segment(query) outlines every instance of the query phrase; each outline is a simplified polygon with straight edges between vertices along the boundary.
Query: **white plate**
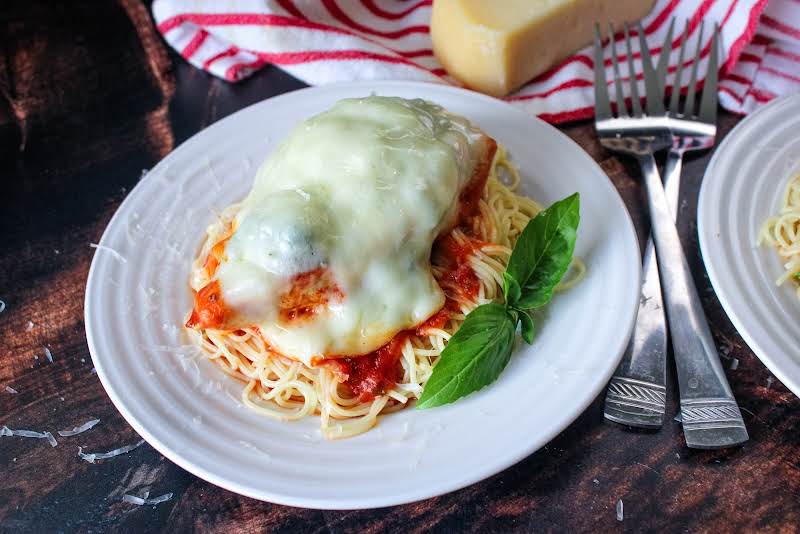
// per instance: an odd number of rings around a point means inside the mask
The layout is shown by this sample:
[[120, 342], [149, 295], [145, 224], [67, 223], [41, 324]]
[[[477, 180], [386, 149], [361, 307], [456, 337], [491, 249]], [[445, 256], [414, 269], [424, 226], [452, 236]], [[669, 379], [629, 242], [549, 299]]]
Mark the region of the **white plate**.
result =
[[[496, 99], [446, 86], [396, 82], [369, 82], [306, 89], [263, 101], [212, 125], [173, 151], [133, 189], [106, 228], [100, 244], [118, 251], [122, 258], [103, 248], [95, 254], [88, 279], [85, 308], [87, 338], [97, 372], [112, 401], [134, 429], [166, 457], [205, 480], [241, 494], [278, 503], [312, 508], [349, 509], [394, 505], [439, 495], [481, 480], [523, 459], [557, 435], [587, 407], [611, 376], [629, 335], [639, 297], [640, 257], [632, 223], [617, 192], [601, 169], [580, 147], [552, 127]], [[190, 263], [213, 212], [241, 199], [249, 190], [256, 167], [299, 121], [328, 108], [340, 99], [375, 94], [426, 98], [467, 117], [508, 147], [524, 178], [524, 192], [547, 204], [580, 191], [582, 218], [576, 249], [588, 266], [588, 276], [579, 286], [554, 298], [533, 347], [521, 346], [497, 383], [448, 407], [419, 411], [409, 409], [383, 418], [376, 429], [351, 439], [327, 442], [319, 437], [317, 417], [289, 424], [271, 420], [236, 405], [242, 386], [204, 359], [194, 364], [179, 324], [192, 303], [187, 281]]]
[[698, 203], [698, 232], [702, 254], [712, 284], [727, 314], [748, 345], [783, 384], [800, 397], [800, 304], [790, 283], [777, 287], [774, 282], [783, 271], [778, 255], [770, 246], [756, 246], [759, 231], [765, 219], [778, 211], [782, 194], [789, 178], [800, 169], [800, 93], [776, 100], [740, 122], [718, 147], [706, 171]]

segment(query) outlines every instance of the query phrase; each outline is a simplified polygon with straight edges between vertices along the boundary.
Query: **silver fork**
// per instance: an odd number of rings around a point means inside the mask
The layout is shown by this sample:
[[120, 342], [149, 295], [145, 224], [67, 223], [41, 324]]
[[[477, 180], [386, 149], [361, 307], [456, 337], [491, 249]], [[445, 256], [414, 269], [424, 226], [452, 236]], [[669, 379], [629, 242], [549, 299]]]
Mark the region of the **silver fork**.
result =
[[[695, 448], [714, 448], [731, 445], [728, 441], [742, 442], [748, 439], [740, 411], [731, 391], [718, 357], [710, 358], [707, 366], [698, 366], [690, 359], [675, 357], [679, 387], [682, 422], [687, 446]], [[715, 143], [717, 100], [718, 27], [714, 31], [707, 72], [698, 110], [695, 114], [696, 84], [704, 27], [702, 23], [698, 33], [695, 57], [683, 110], [679, 111], [679, 98], [684, 52], [688, 38], [688, 24], [684, 34], [668, 113], [672, 135], [672, 145], [669, 150], [665, 171], [666, 178], [665, 189], [674, 188], [673, 194], [677, 196], [682, 168], [682, 159], [685, 152], [710, 149]]]
[[[652, 231], [675, 358], [692, 373], [686, 384], [687, 390], [681, 389], [683, 415], [689, 414], [690, 424], [684, 426], [688, 447], [715, 448], [736, 445], [749, 439], [740, 414], [723, 373], [716, 372], [721, 365], [668, 204], [653, 154], [672, 145], [672, 137], [662, 99], [661, 87], [648, 60], [643, 62], [647, 104], [647, 114], [641, 110], [635, 76], [630, 76], [631, 110], [629, 115], [624, 99], [621, 77], [614, 49], [612, 55], [617, 103], [617, 117], [612, 114], [608, 95], [600, 41], [600, 32], [597, 26], [595, 62], [596, 129], [602, 145], [608, 149], [635, 158], [640, 165], [647, 194]], [[625, 37], [629, 72], [634, 73], [629, 30], [625, 25]], [[609, 28], [613, 43], [613, 28]], [[639, 27], [640, 40], [644, 34]], [[688, 402], [684, 409], [684, 396]]]
[[[648, 238], [643, 261], [643, 270], [640, 303], [630, 340], [618, 367], [607, 388], [604, 412], [606, 418], [617, 423], [644, 428], [661, 428], [664, 419], [666, 396], [667, 330], [658, 270], [654, 255], [652, 238]], [[674, 23], [674, 18], [670, 24], [655, 73], [659, 87], [656, 94], [663, 95], [671, 47]], [[650, 55], [641, 25], [638, 28], [643, 67], [648, 75], [651, 68]], [[671, 195], [668, 190], [667, 197], [674, 216], [678, 194]], [[595, 65], [602, 64], [602, 50], [595, 45]], [[653, 112], [659, 115], [663, 114], [662, 108], [654, 108]], [[648, 96], [654, 93], [648, 88]]]

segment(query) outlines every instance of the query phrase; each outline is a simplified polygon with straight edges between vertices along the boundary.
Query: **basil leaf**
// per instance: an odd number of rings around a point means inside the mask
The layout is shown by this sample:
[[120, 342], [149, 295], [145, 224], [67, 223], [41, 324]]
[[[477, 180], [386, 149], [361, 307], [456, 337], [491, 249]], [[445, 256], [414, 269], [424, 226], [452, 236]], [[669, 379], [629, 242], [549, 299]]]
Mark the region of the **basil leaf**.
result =
[[503, 273], [504, 287], [503, 286], [504, 294], [504, 299], [507, 306], [511, 306], [517, 302], [521, 296], [521, 289], [517, 281], [506, 272]]
[[521, 309], [530, 309], [543, 306], [551, 300], [553, 291], [565, 273], [572, 259], [579, 220], [579, 193], [574, 194], [555, 203], [541, 212], [529, 222], [518, 239], [508, 263], [506, 271], [521, 287], [521, 297], [512, 305]]
[[460, 398], [480, 389], [496, 380], [510, 359], [515, 336], [516, 324], [509, 315], [503, 305], [495, 303], [482, 305], [470, 312], [461, 326], [449, 341], [424, 388], [422, 395], [416, 405], [417, 409], [424, 409], [451, 403]]
[[535, 329], [533, 320], [529, 313], [523, 310], [519, 310], [519, 317], [521, 325], [521, 336], [526, 343], [532, 344], [535, 333]]

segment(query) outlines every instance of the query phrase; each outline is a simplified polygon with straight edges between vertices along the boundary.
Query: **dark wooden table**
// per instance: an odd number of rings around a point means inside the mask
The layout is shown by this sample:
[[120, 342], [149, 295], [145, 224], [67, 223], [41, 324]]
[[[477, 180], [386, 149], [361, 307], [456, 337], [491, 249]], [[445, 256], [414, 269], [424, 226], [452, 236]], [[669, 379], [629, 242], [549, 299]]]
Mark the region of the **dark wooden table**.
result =
[[[659, 433], [630, 431], [604, 422], [602, 397], [551, 443], [515, 466], [487, 480], [445, 496], [405, 506], [367, 511], [326, 512], [271, 505], [224, 491], [180, 469], [146, 444], [125, 457], [95, 465], [79, 460], [73, 440], [52, 448], [43, 440], [0, 437], [0, 530], [11, 532], [87, 531], [327, 531], [340, 532], [415, 531], [584, 531], [601, 530], [772, 531], [797, 532], [800, 528], [800, 400], [775, 379], [735, 332], [710, 287], [699, 255], [694, 218], [699, 183], [710, 156], [706, 155], [685, 164], [679, 227], [731, 384], [744, 413], [751, 439], [743, 448], [708, 453], [686, 449], [679, 424], [671, 420], [676, 411], [675, 378], [671, 374], [667, 423]], [[9, 2], [0, 7], [0, 192], [0, 297], [7, 306], [0, 316], [0, 425], [53, 431], [74, 426], [96, 416], [102, 421], [91, 435], [92, 450], [105, 450], [139, 439], [110, 403], [93, 370], [84, 332], [83, 307], [85, 283], [93, 252], [88, 243], [97, 241], [108, 221], [142, 173], [191, 135], [246, 105], [304, 85], [271, 67], [234, 86], [194, 69], [169, 52], [153, 27], [147, 8], [134, 0], [114, 2]], [[622, 194], [643, 240], [648, 230], [643, 196], [635, 169], [599, 148], [589, 122], [562, 127], [601, 164]], [[154, 507], [137, 507], [120, 501], [121, 495], [132, 486], [150, 486], [153, 496], [173, 491], [173, 499]], [[738, 122], [737, 116], [721, 115], [723, 136]], [[614, 504], [624, 501], [624, 521], [617, 522]], [[45, 346], [53, 353], [52, 364], [44, 357]]]

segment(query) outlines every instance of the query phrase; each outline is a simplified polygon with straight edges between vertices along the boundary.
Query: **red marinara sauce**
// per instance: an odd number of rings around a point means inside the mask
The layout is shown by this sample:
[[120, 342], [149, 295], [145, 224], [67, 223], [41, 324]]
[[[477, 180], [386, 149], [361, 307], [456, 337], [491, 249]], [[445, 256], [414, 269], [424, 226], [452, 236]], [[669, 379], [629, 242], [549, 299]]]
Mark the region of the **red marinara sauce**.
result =
[[469, 236], [469, 230], [461, 228], [467, 238], [461, 244], [453, 237], [452, 233], [437, 239], [434, 245], [434, 254], [445, 261], [446, 272], [437, 280], [443, 290], [459, 294], [466, 299], [473, 300], [478, 294], [480, 287], [480, 282], [476, 274], [469, 264], [469, 258], [485, 244]]
[[488, 137], [487, 142], [486, 152], [482, 158], [477, 162], [470, 180], [462, 191], [459, 197], [459, 221], [463, 222], [469, 217], [477, 214], [479, 202], [485, 188], [490, 172], [492, 163], [497, 151], [497, 144], [494, 139]]
[[[219, 281], [210, 282], [195, 294], [195, 304], [191, 315], [185, 326], [189, 328], [218, 328], [224, 325], [226, 321], [230, 316], [230, 312], [223, 301]], [[214, 245], [211, 249], [203, 265], [208, 277], [213, 276], [221, 261], [224, 257], [224, 248], [231, 234], [229, 234]]]
[[216, 328], [222, 326], [225, 322], [229, 314], [229, 312], [222, 298], [219, 282], [215, 280], [211, 282], [201, 289], [195, 296], [195, 305], [191, 315], [186, 324], [188, 328]]
[[469, 257], [486, 244], [471, 236], [471, 231], [465, 223], [472, 217], [479, 213], [479, 203], [485, 189], [497, 149], [497, 144], [494, 139], [488, 137], [486, 153], [476, 164], [472, 177], [459, 196], [459, 223], [466, 238], [465, 242], [460, 243], [453, 237], [452, 232], [439, 237], [434, 244], [434, 252], [446, 260], [447, 273], [438, 281], [444, 290], [457, 291], [465, 298], [472, 300], [477, 296], [480, 286], [479, 279], [469, 264]]
[[402, 367], [399, 363], [404, 343], [414, 331], [403, 331], [393, 337], [386, 345], [371, 353], [365, 355], [325, 361], [345, 378], [343, 384], [362, 402], [370, 402], [378, 395], [383, 394], [402, 378]]

